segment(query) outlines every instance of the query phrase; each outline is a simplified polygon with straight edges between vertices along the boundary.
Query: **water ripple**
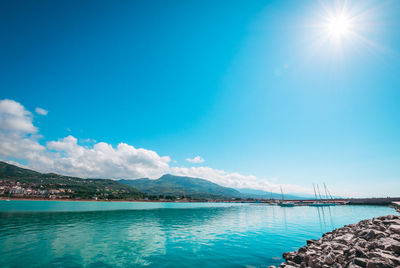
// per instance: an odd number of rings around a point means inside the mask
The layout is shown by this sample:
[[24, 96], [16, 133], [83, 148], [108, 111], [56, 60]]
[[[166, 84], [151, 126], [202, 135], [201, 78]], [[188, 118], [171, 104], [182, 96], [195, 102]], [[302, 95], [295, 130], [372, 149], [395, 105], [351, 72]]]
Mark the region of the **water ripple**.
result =
[[[87, 211], [65, 212], [54, 210], [54, 205], [47, 211], [38, 212], [36, 203], [33, 212], [27, 207], [25, 212], [12, 212], [13, 208], [0, 213], [0, 267], [26, 266], [31, 267], [223, 267], [267, 267], [272, 264], [280, 264], [283, 252], [303, 246], [307, 239], [319, 237], [323, 232], [367, 218], [394, 213], [392, 209], [386, 207], [340, 206], [327, 209], [307, 207], [284, 208], [269, 206], [231, 206], [202, 208], [192, 204], [180, 205], [167, 204], [168, 209], [162, 208], [128, 209], [123, 205], [124, 210], [111, 210], [106, 207], [98, 211]], [[4, 210], [4, 204], [0, 204], [0, 210]], [[102, 203], [106, 206], [110, 203]]]

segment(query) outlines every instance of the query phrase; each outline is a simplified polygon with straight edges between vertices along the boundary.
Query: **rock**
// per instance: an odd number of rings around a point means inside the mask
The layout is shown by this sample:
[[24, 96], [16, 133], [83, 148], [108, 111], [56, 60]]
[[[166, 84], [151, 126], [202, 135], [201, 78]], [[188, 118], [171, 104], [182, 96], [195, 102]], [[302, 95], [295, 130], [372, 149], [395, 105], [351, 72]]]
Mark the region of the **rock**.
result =
[[314, 244], [310, 246], [310, 249], [318, 251], [321, 251], [323, 249], [321, 247]]
[[323, 248], [322, 252], [325, 254], [327, 254], [331, 252], [333, 250], [331, 246], [329, 245], [328, 245], [324, 248]]
[[354, 258], [356, 254], [356, 250], [353, 248], [350, 249], [350, 250], [346, 252], [346, 256], [348, 260], [349, 259]]
[[292, 257], [295, 253], [296, 252], [287, 252], [283, 253], [283, 258], [286, 259], [291, 259]]
[[347, 268], [361, 268], [361, 267], [353, 263], [349, 263], [346, 267]]
[[364, 258], [355, 258], [354, 260], [354, 264], [355, 264], [361, 267], [366, 267], [368, 259]]
[[381, 222], [386, 225], [396, 224], [394, 225], [400, 225], [400, 220], [396, 219], [392, 219], [390, 220], [388, 219]]
[[400, 245], [400, 242], [396, 240], [391, 237], [384, 237], [386, 238], [382, 238], [375, 242], [378, 244], [376, 248], [382, 249], [385, 250], [392, 251], [393, 245]]
[[297, 252], [299, 253], [303, 253], [307, 252], [307, 247], [303, 246], [305, 247], [301, 247]]
[[384, 249], [384, 245], [383, 244], [378, 242], [379, 241], [373, 241], [368, 243], [365, 246], [363, 246], [369, 250], [373, 250], [371, 249], [377, 248]]
[[292, 259], [293, 262], [297, 264], [301, 264], [302, 260], [303, 262], [303, 257], [302, 259], [301, 255], [297, 254], [298, 255], [295, 255]]
[[325, 264], [330, 265], [332, 265], [334, 262], [335, 264], [336, 258], [335, 254], [331, 253], [330, 253], [326, 256], [325, 260]]
[[315, 244], [319, 242], [317, 241], [319, 240], [311, 239], [306, 241], [307, 245]]
[[367, 254], [367, 258], [370, 259], [375, 258], [379, 258], [380, 257], [379, 253], [375, 252], [368, 252]]
[[378, 218], [374, 218], [373, 217], [372, 222], [374, 225], [379, 225], [382, 221], [382, 220]]
[[393, 243], [390, 247], [390, 249], [394, 252], [398, 254], [400, 254], [400, 243]]
[[336, 263], [339, 264], [343, 264], [345, 261], [345, 256], [343, 254], [340, 254], [336, 255]]
[[397, 234], [400, 234], [400, 225], [390, 225], [389, 230], [390, 231]]
[[289, 263], [291, 264], [285, 264], [287, 265], [283, 267], [287, 268], [295, 268], [300, 266], [293, 263]]
[[347, 244], [351, 241], [353, 240], [354, 236], [355, 235], [349, 234], [345, 234], [347, 235], [343, 235], [335, 238], [332, 240], [339, 242], [346, 244]]
[[389, 264], [384, 260], [373, 258], [369, 260], [368, 261], [366, 267], [367, 268], [392, 268], [393, 266]]
[[331, 242], [330, 246], [335, 250], [345, 250], [343, 249], [347, 248], [347, 245], [345, 245], [334, 241], [332, 242]]
[[371, 240], [371, 239], [380, 237], [384, 237], [386, 236], [383, 232], [377, 231], [373, 229], [366, 229], [368, 230], [364, 230], [360, 233], [360, 237], [361, 237], [367, 240]]
[[377, 252], [377, 253], [379, 257], [379, 258], [388, 260], [392, 262], [396, 265], [400, 266], [400, 258], [396, 256], [394, 256], [390, 253], [392, 252], [384, 251], [379, 251], [381, 252]]
[[310, 267], [315, 268], [321, 268], [322, 266], [322, 262], [323, 264], [322, 258], [317, 257], [313, 257], [315, 258], [312, 258], [310, 263], [309, 264]]
[[367, 241], [363, 239], [358, 239], [357, 243], [356, 241], [356, 246], [358, 246], [364, 248], [367, 246]]
[[391, 238], [399, 242], [400, 242], [400, 235], [398, 234], [391, 234], [390, 237]]
[[367, 258], [367, 256], [363, 248], [356, 246], [354, 246], [355, 251], [355, 255], [356, 257]]

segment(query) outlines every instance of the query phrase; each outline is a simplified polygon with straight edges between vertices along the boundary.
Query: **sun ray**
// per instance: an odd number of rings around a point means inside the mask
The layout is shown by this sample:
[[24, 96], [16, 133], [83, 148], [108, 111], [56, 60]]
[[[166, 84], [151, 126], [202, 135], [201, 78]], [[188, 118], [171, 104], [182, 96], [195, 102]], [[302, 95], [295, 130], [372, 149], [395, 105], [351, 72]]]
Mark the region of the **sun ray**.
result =
[[383, 54], [389, 53], [388, 49], [380, 46], [376, 39], [378, 30], [382, 24], [382, 20], [380, 10], [385, 3], [374, 4], [369, 2], [355, 2], [343, 0], [336, 1], [319, 1], [319, 9], [317, 9], [315, 18], [307, 21], [307, 27], [309, 31], [309, 37], [307, 47], [307, 53], [304, 54], [311, 60], [317, 58], [328, 64], [332, 63], [332, 68], [342, 69], [343, 65], [351, 59], [351, 55], [358, 55], [361, 50], [365, 52]]

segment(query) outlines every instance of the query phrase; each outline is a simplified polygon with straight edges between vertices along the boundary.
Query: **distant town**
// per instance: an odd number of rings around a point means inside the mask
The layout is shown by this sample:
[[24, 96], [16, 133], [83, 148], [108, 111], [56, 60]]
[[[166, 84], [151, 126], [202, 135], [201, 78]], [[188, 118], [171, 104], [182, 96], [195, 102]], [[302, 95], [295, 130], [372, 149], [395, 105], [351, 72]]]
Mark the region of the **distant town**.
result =
[[44, 185], [39, 183], [22, 183], [18, 181], [8, 180], [2, 179], [4, 180], [0, 180], [0, 199], [34, 199], [65, 200], [67, 199], [72, 200], [99, 200], [110, 201], [115, 200], [138, 201], [161, 201], [166, 202], [170, 201], [181, 202], [229, 202], [270, 202], [271, 200], [248, 198], [217, 198], [213, 199], [209, 198], [193, 198], [189, 196], [155, 195], [145, 195], [138, 197], [132, 197], [120, 198], [129, 193], [124, 190], [115, 190], [105, 187], [104, 190], [99, 188], [96, 189], [96, 194], [88, 196], [82, 196], [82, 194], [71, 189], [65, 184]]

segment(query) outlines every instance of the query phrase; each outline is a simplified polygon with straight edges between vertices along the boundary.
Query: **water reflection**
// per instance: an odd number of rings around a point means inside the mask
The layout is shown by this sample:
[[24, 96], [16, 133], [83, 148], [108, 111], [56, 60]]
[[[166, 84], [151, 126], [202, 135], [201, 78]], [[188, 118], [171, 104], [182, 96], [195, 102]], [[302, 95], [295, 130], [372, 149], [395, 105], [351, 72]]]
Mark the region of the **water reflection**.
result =
[[6, 213], [0, 213], [0, 267], [23, 266], [55, 266], [74, 267], [78, 266], [115, 267], [137, 266], [142, 267], [202, 267], [242, 267], [246, 265], [257, 267], [280, 263], [282, 253], [302, 246], [307, 239], [319, 237], [323, 232], [367, 218], [393, 213], [392, 209], [381, 207], [306, 207], [284, 208], [273, 206], [243, 206], [239, 207], [222, 207], [182, 209], [129, 210], [86, 212]]
[[329, 206], [325, 207], [314, 207], [317, 211], [318, 212], [318, 216], [321, 234], [329, 230], [331, 230], [335, 228], [334, 226], [335, 226], [333, 222], [334, 221], [334, 217], [332, 215], [331, 207]]

